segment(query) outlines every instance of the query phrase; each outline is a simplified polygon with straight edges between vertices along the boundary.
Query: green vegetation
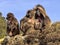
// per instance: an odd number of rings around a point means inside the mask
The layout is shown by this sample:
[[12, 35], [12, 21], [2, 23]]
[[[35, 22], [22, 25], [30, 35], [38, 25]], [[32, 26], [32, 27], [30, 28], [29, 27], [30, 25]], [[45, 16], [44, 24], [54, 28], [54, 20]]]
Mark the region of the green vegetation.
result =
[[4, 37], [6, 34], [6, 21], [4, 17], [0, 16], [0, 39]]

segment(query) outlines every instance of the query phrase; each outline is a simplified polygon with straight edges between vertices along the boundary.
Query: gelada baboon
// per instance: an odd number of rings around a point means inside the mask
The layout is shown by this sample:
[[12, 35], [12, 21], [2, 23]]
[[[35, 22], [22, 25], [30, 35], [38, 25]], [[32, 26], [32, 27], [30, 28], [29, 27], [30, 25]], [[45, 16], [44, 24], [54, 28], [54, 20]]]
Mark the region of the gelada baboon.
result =
[[16, 18], [15, 18], [13, 13], [8, 13], [6, 18], [7, 20], [7, 32], [8, 36], [14, 36], [18, 34], [19, 34], [19, 24]]
[[[38, 5], [35, 6], [34, 10], [36, 11], [35, 14], [35, 19], [38, 19], [39, 21], [42, 25], [41, 30], [47, 28], [45, 27], [49, 27], [51, 25], [51, 21], [49, 17], [47, 15], [45, 10], [43, 6], [38, 4]], [[39, 25], [35, 26], [36, 29], [37, 26]]]
[[22, 20], [21, 18], [20, 25], [20, 30], [24, 33], [26, 33], [29, 28], [33, 27], [34, 28], [33, 24], [34, 26], [34, 17], [35, 19], [34, 14], [35, 14], [34, 10], [28, 10], [26, 15]]

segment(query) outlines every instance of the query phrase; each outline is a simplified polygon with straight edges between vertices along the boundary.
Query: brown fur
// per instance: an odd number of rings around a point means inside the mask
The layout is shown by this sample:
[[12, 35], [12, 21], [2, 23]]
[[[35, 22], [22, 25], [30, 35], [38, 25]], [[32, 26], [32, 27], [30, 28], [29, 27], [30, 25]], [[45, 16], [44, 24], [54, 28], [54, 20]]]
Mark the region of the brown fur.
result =
[[[36, 5], [34, 9], [35, 11], [38, 10], [39, 10], [40, 14], [39, 13], [40, 17], [41, 18], [37, 19], [42, 21], [42, 28], [44, 28], [45, 29], [47, 25], [48, 27], [51, 26], [51, 21], [49, 17], [48, 17], [44, 8], [42, 5]], [[36, 15], [36, 17], [37, 17], [37, 16]]]
[[22, 20], [21, 18], [20, 25], [20, 31], [21, 29], [23, 33], [26, 33], [29, 28], [33, 27], [34, 28], [33, 24], [34, 26], [34, 17], [35, 19], [34, 15], [34, 13], [35, 15], [34, 10], [28, 10], [26, 15]]
[[15, 36], [15, 35], [19, 34], [19, 25], [17, 20], [14, 16], [13, 13], [8, 13], [6, 18], [7, 20], [7, 34], [10, 36]]
[[[51, 25], [51, 21], [49, 17], [47, 15], [44, 8], [42, 7], [44, 6], [38, 5], [32, 10], [28, 10], [26, 15], [22, 20], [21, 18], [20, 25], [20, 29], [24, 32], [22, 33], [26, 33], [28, 29], [33, 28], [36, 30], [40, 30], [41, 31], [46, 28], [47, 25], [49, 27]], [[37, 15], [36, 13], [37, 9], [39, 14]]]

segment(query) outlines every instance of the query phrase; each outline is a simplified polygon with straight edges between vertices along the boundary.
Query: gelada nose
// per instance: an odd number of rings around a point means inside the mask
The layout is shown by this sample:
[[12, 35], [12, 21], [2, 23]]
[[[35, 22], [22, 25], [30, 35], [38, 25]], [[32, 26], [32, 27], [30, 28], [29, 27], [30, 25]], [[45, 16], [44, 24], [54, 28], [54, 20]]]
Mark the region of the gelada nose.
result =
[[12, 36], [12, 32], [10, 32], [9, 34], [10, 38]]

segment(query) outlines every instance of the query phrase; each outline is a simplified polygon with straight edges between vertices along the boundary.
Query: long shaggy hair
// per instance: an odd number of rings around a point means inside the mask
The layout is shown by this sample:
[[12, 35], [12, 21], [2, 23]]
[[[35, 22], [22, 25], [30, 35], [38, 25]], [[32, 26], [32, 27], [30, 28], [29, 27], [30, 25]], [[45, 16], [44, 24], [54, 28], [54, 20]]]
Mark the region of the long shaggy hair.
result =
[[18, 34], [19, 34], [19, 24], [17, 20], [14, 16], [13, 13], [8, 13], [6, 18], [7, 20], [7, 34], [10, 36], [14, 36]]

